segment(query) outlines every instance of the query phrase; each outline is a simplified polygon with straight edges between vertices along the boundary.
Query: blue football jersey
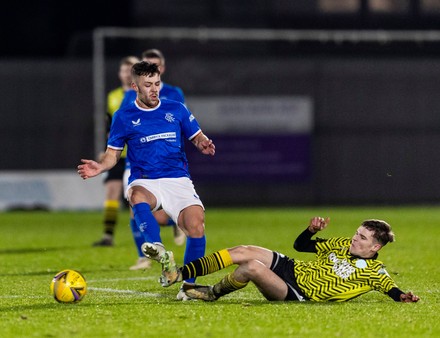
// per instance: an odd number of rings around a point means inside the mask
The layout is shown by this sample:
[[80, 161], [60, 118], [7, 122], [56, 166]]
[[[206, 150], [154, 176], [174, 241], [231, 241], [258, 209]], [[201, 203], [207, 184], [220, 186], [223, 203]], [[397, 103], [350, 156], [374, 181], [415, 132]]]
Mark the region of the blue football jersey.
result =
[[162, 86], [159, 93], [159, 97], [162, 99], [168, 99], [177, 101], [183, 103], [185, 103], [183, 92], [179, 87], [170, 85], [163, 82], [162, 81]]
[[184, 104], [173, 100], [161, 99], [157, 107], [150, 109], [140, 108], [135, 101], [118, 110], [114, 115], [107, 146], [113, 149], [122, 150], [127, 143], [128, 147], [127, 158], [131, 166], [131, 172], [129, 183], [136, 179], [143, 178], [152, 179], [167, 178], [190, 177], [186, 155], [184, 151], [184, 139], [192, 140], [201, 130], [197, 121]]
[[135, 101], [137, 94], [135, 90], [134, 89], [130, 89], [125, 92], [123, 99], [119, 108], [120, 109], [130, 104]]

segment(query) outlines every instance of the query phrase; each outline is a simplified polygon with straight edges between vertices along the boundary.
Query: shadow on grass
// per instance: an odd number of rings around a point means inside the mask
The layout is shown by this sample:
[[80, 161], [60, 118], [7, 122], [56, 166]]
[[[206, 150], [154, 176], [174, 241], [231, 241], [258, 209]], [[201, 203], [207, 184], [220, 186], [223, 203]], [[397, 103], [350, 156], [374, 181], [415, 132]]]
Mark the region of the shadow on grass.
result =
[[74, 310], [76, 308], [89, 308], [93, 307], [94, 309], [98, 305], [101, 307], [109, 307], [125, 305], [132, 305], [132, 302], [122, 302], [101, 304], [83, 302], [77, 303], [57, 303], [55, 300], [51, 303], [43, 303], [28, 305], [4, 306], [0, 307], [0, 312], [4, 313], [5, 312], [23, 312], [37, 310], [53, 310], [66, 309], [70, 309]]
[[23, 248], [22, 248], [0, 249], [0, 255], [7, 255], [12, 254], [10, 255], [22, 254], [26, 254], [52, 252], [66, 250], [76, 249], [77, 248], [68, 247], [62, 246], [64, 247], [52, 247], [32, 248], [27, 248], [29, 247]]
[[[9, 273], [0, 273], [0, 277], [5, 277], [24, 276], [22, 277], [29, 276], [42, 276], [46, 275], [52, 277], [58, 272], [61, 270], [51, 268], [51, 269], [36, 271], [19, 272]], [[116, 272], [120, 271], [121, 272], [126, 272], [126, 269], [122, 267], [120, 268], [115, 268], [111, 266], [105, 268], [86, 270], [88, 269], [80, 269], [80, 272], [84, 275], [92, 274], [100, 272]]]

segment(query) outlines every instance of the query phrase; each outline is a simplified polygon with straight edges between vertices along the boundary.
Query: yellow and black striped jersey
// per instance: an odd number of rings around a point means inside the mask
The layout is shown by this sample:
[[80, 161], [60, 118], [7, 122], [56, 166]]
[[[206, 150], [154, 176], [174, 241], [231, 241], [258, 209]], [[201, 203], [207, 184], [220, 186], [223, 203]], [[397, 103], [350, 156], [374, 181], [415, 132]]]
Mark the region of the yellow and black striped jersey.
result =
[[[117, 88], [109, 92], [107, 96], [107, 112], [110, 119], [110, 123], [114, 114], [120, 107], [125, 95], [125, 92], [122, 86]], [[125, 158], [127, 154], [127, 147], [124, 147], [124, 148], [121, 154], [121, 158]]]
[[338, 237], [325, 240], [318, 240], [316, 243], [317, 256], [316, 260], [308, 262], [295, 260], [294, 270], [297, 283], [299, 287], [306, 297], [314, 301], [346, 301], [361, 295], [369, 291], [374, 290], [384, 293], [389, 292], [393, 287], [397, 287], [392, 279], [387, 272], [382, 262], [374, 258], [368, 259], [363, 259], [350, 254], [349, 249], [351, 242], [351, 238]]
[[124, 97], [125, 93], [124, 89], [121, 87], [119, 87], [109, 92], [107, 96], [107, 110], [108, 114], [112, 117], [114, 113], [118, 110], [121, 104]]

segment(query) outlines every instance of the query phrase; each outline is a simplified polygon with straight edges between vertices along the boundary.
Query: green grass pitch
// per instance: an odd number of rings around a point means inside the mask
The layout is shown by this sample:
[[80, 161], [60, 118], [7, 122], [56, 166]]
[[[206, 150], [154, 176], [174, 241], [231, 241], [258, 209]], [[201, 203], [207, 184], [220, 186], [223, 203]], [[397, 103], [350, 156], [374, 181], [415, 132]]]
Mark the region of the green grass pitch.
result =
[[[267, 247], [298, 259], [314, 259], [312, 254], [294, 252], [292, 246], [294, 239], [307, 225], [312, 216], [331, 216], [330, 226], [319, 236], [351, 236], [362, 220], [369, 218], [383, 218], [393, 226], [397, 240], [382, 249], [379, 256], [401, 289], [411, 290], [422, 298], [417, 304], [396, 303], [386, 296], [375, 291], [345, 303], [316, 303], [268, 302], [259, 293], [253, 284], [214, 303], [205, 303], [200, 301], [180, 302], [175, 300], [179, 285], [163, 288], [157, 282], [161, 267], [156, 263], [147, 271], [129, 271], [128, 267], [136, 261], [136, 254], [128, 224], [128, 211], [121, 212], [116, 233], [116, 246], [111, 248], [93, 248], [90, 244], [101, 236], [101, 212], [20, 212], [0, 213], [0, 332], [2, 337], [255, 337], [440, 337], [439, 315], [440, 311], [440, 274], [439, 261], [440, 239], [440, 207], [339, 207], [268, 209], [208, 209], [206, 213], [207, 253], [240, 244], [252, 244]], [[89, 290], [82, 302], [75, 304], [58, 304], [49, 294], [49, 284], [56, 272], [68, 268], [82, 272], [88, 283]], [[162, 237], [168, 248], [174, 251], [178, 264], [183, 262], [184, 248], [174, 246], [171, 228], [162, 228]], [[199, 283], [214, 283], [233, 267], [199, 279]]]

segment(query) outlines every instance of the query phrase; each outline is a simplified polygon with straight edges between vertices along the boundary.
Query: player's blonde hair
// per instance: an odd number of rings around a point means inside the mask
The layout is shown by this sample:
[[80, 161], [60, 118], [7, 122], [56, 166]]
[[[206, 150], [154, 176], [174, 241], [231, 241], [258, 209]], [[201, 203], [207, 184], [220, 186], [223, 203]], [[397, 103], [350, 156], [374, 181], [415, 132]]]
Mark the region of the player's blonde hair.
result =
[[142, 59], [145, 59], [156, 58], [160, 59], [162, 67], [164, 64], [165, 66], [165, 58], [163, 54], [160, 50], [156, 49], [148, 49], [142, 53]]
[[122, 58], [120, 62], [120, 66], [124, 65], [128, 65], [131, 66], [140, 61], [136, 56], [127, 56], [123, 58]]

